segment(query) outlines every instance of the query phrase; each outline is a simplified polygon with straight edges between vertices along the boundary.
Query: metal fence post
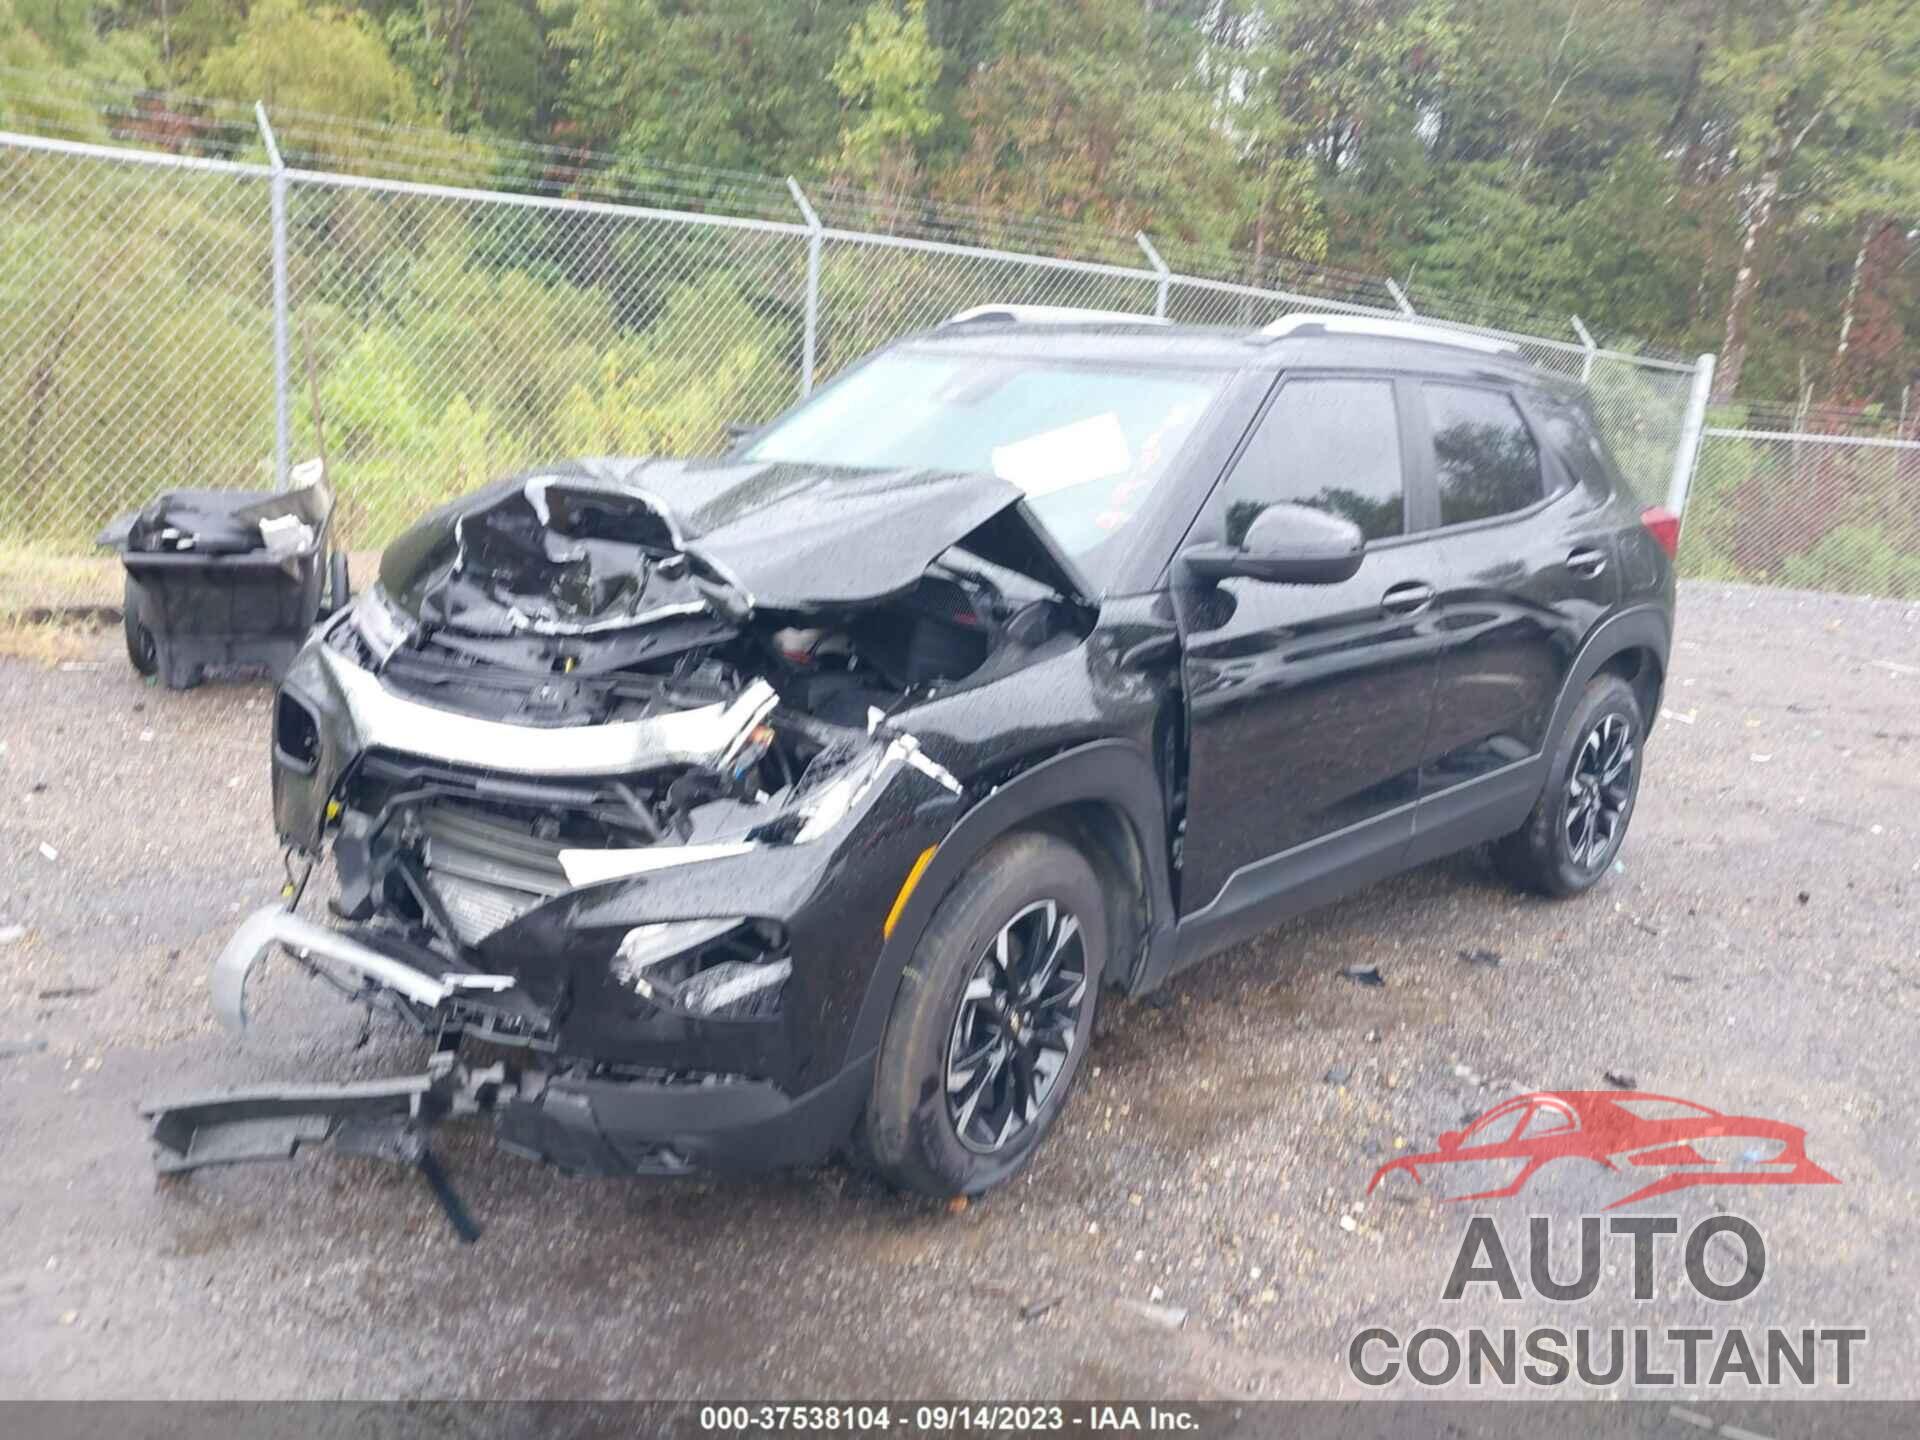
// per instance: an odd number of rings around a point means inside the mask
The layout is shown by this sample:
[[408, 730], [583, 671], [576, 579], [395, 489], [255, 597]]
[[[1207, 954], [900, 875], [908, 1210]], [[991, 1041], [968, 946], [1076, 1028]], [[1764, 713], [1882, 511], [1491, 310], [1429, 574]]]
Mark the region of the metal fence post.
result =
[[1384, 278], [1384, 284], [1404, 317], [1417, 318], [1417, 311], [1400, 285], [1390, 275]]
[[276, 489], [286, 489], [290, 481], [290, 360], [286, 202], [287, 182], [284, 163], [262, 101], [256, 101], [255, 115], [272, 171], [270, 182], [275, 410], [275, 465]]
[[1584, 385], [1589, 381], [1597, 345], [1581, 318], [1577, 314], [1569, 316], [1572, 327], [1587, 351], [1582, 363], [1581, 381]]
[[1699, 453], [1716, 362], [1713, 352], [1699, 355], [1695, 368], [1668, 491], [1667, 508], [1676, 516], [1684, 515], [1689, 489]]
[[1168, 305], [1171, 272], [1156, 249], [1143, 231], [1136, 231], [1136, 241], [1157, 274], [1157, 289], [1154, 315], [1159, 318], [1165, 319]]
[[807, 271], [804, 313], [801, 384], [800, 393], [802, 397], [809, 395], [814, 385], [816, 361], [821, 258], [822, 250], [822, 226], [819, 218], [796, 180], [789, 175], [787, 186], [808, 227]]

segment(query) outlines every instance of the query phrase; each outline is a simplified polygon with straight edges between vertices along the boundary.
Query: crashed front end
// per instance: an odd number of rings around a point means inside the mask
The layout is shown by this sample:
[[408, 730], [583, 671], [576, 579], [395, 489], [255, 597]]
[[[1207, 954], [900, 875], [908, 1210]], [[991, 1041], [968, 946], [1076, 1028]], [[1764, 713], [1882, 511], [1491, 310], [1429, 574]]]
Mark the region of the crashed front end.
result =
[[[1009, 499], [964, 477], [823, 476], [719, 463], [673, 476], [702, 503], [670, 509], [636, 471], [588, 465], [511, 481], [429, 519], [388, 551], [380, 583], [312, 636], [276, 695], [272, 737], [274, 819], [297, 862], [331, 868], [333, 925], [276, 906], [249, 919], [216, 963], [215, 1004], [227, 1022], [244, 1024], [246, 976], [279, 949], [357, 998], [393, 1009], [436, 1040], [430, 1084], [338, 1099], [273, 1092], [152, 1108], [162, 1169], [281, 1155], [317, 1139], [418, 1160], [425, 1126], [449, 1114], [488, 1109], [503, 1147], [580, 1173], [755, 1169], [818, 1160], [849, 1133], [867, 1094], [872, 1056], [849, 1053], [853, 1016], [914, 863], [958, 817], [966, 788], [908, 726], [914, 702], [1006, 671], [1084, 634], [1084, 614], [1021, 532], [1002, 523]], [[504, 1048], [507, 1060], [478, 1070], [462, 1056], [469, 1040]], [[884, 530], [920, 504], [910, 537]], [[838, 528], [809, 528], [822, 508], [838, 511]]]

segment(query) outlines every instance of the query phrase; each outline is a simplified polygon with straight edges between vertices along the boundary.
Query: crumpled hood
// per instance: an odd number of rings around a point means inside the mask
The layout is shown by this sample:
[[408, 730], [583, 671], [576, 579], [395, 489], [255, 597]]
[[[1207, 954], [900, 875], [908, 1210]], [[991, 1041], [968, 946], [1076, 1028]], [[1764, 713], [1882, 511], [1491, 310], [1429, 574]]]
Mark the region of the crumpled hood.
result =
[[442, 507], [401, 536], [382, 557], [381, 584], [401, 609], [436, 626], [474, 635], [584, 634], [765, 609], [807, 611], [874, 602], [909, 589], [939, 554], [971, 535], [982, 557], [1027, 573], [1069, 595], [1088, 596], [1088, 588], [1027, 509], [1017, 486], [987, 475], [722, 460], [572, 459], [513, 477]]

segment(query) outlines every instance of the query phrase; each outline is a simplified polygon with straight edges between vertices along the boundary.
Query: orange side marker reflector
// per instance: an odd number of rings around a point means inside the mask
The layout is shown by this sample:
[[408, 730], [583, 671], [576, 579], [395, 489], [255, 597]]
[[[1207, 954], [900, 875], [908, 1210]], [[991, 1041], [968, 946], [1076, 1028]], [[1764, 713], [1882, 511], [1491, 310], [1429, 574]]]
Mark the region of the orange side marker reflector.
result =
[[934, 855], [937, 847], [928, 847], [917, 858], [910, 870], [883, 924], [883, 938], [890, 938], [895, 929], [908, 902]]

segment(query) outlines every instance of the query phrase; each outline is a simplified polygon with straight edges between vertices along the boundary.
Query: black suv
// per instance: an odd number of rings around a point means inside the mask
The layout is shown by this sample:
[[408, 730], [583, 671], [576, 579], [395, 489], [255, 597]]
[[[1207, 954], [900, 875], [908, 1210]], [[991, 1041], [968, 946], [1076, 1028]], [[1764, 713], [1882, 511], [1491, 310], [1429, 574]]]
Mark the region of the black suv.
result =
[[[314, 632], [276, 697], [272, 747], [275, 820], [297, 868], [293, 900], [250, 917], [215, 964], [215, 1006], [237, 1025], [248, 971], [275, 946], [431, 1038], [427, 1071], [386, 1084], [272, 1089], [150, 1107], [162, 1168], [280, 1155], [328, 1135], [358, 1152], [422, 1159], [426, 1125], [450, 1113], [491, 1111], [503, 1147], [574, 1171], [655, 1174], [806, 1163], [850, 1149], [897, 1183], [940, 1196], [981, 1191], [1019, 1170], [1057, 1116], [1082, 1065], [1102, 990], [1142, 995], [1200, 958], [1363, 884], [1482, 841], [1517, 884], [1556, 897], [1582, 892], [1606, 874], [1628, 827], [1670, 647], [1676, 520], [1634, 504], [1579, 392], [1480, 338], [1383, 320], [1292, 317], [1258, 334], [1131, 324], [1027, 324], [1017, 317], [951, 325], [889, 346], [716, 460], [581, 460], [540, 467], [445, 507], [388, 549], [378, 585]], [[333, 924], [296, 915], [308, 871], [331, 857]]]

